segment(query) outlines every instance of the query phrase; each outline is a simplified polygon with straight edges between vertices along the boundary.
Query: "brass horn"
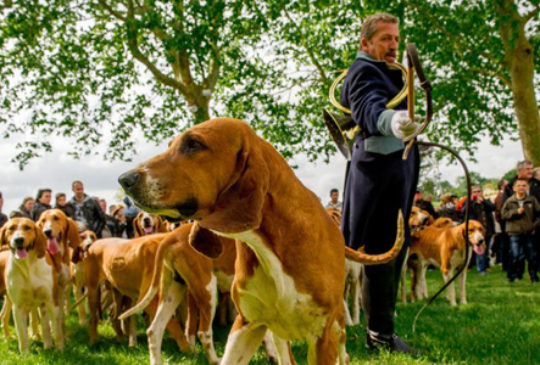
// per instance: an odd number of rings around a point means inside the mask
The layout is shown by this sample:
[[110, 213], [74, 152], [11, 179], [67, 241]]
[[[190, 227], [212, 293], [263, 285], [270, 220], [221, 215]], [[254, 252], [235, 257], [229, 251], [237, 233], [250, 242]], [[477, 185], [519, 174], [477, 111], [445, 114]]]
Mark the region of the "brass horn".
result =
[[[351, 111], [339, 103], [335, 97], [335, 91], [339, 83], [346, 77], [348, 70], [346, 69], [335, 79], [330, 88], [329, 93], [329, 98], [332, 104], [344, 114], [335, 113], [323, 108], [323, 117], [328, 130], [339, 151], [343, 154], [346, 159], [350, 160], [352, 156], [352, 144], [357, 135], [361, 133], [361, 129], [354, 121], [351, 116]], [[406, 98], [408, 93], [407, 81], [401, 91], [391, 100], [386, 105], [387, 108], [394, 108]], [[398, 63], [394, 63], [389, 67], [394, 67], [401, 70], [405, 80], [408, 80], [407, 75], [407, 69], [402, 65]]]

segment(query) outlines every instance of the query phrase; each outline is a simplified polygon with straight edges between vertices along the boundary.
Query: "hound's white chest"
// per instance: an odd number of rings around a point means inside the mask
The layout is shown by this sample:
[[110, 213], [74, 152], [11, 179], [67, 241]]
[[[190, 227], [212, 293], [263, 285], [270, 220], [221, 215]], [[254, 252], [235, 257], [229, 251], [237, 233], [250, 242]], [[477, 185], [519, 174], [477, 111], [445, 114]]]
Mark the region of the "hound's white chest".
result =
[[[451, 260], [450, 258], [451, 268], [457, 269], [463, 266], [465, 262], [465, 251], [464, 249], [462, 250], [455, 250], [452, 255]], [[471, 250], [469, 247], [469, 253], [468, 258], [470, 262], [471, 254]]]
[[15, 304], [24, 307], [33, 308], [42, 303], [51, 300], [53, 284], [52, 270], [51, 266], [46, 263], [45, 259], [36, 259], [30, 262], [30, 258], [19, 260], [11, 257], [7, 266], [7, 291], [10, 297]]
[[293, 277], [284, 273], [282, 264], [278, 257], [267, 247], [259, 236], [252, 232], [245, 232], [238, 234], [230, 235], [230, 237], [238, 239], [244, 242], [255, 252], [260, 264], [254, 270], [253, 275], [247, 277], [244, 283], [235, 282], [235, 289], [239, 295], [239, 303], [236, 303], [244, 317], [250, 322], [259, 322], [266, 325], [279, 336], [286, 339], [305, 339], [307, 335], [320, 335], [327, 321], [327, 317], [322, 308], [315, 303], [311, 295], [297, 291]]

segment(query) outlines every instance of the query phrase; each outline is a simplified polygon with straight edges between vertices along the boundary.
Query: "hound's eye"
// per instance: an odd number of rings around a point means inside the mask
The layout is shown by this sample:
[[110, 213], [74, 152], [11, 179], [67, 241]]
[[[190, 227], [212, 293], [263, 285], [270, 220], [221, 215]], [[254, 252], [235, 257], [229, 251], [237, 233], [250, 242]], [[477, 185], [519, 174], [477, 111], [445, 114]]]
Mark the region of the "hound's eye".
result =
[[183, 140], [179, 148], [179, 150], [182, 154], [189, 155], [207, 148], [202, 142], [189, 136]]
[[53, 216], [53, 220], [56, 221], [60, 220], [59, 219], [59, 217], [57, 216]]
[[24, 231], [28, 231], [32, 228], [31, 227], [27, 225], [23, 225], [25, 226], [22, 226], [22, 230]]
[[14, 226], [10, 226], [8, 229], [8, 230], [13, 232], [14, 230], [15, 232], [16, 227]]

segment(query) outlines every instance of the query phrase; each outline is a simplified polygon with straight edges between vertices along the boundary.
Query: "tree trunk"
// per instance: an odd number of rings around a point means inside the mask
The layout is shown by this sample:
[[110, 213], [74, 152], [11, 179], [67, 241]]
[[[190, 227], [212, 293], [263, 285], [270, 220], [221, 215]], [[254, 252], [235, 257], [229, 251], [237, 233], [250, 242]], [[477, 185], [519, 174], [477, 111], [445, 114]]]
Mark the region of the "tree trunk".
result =
[[193, 103], [189, 102], [189, 108], [194, 118], [195, 124], [201, 123], [210, 119], [209, 108], [209, 98], [202, 95], [202, 93], [198, 92]]
[[496, 4], [499, 13], [500, 33], [504, 49], [506, 61], [511, 78], [511, 87], [513, 98], [513, 103], [517, 121], [519, 133], [525, 158], [531, 161], [534, 166], [540, 166], [540, 116], [534, 88], [534, 50], [525, 34], [525, 29], [528, 19], [521, 17], [518, 13], [514, 0], [504, 0]]
[[522, 28], [511, 56], [512, 60], [510, 70], [512, 81], [513, 102], [518, 124], [520, 137], [525, 158], [533, 162], [534, 166], [540, 166], [540, 118], [538, 106], [535, 96], [534, 83], [534, 67], [533, 56], [534, 52], [533, 48], [526, 38]]

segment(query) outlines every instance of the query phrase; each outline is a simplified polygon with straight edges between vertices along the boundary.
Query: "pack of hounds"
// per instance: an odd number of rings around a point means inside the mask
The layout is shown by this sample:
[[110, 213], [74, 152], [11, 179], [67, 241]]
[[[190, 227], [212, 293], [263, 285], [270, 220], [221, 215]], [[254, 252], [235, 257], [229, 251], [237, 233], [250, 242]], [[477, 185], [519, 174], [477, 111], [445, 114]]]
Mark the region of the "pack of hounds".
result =
[[[4, 334], [8, 338], [11, 311], [21, 353], [29, 352], [29, 337], [42, 340], [45, 348], [66, 346], [65, 316], [76, 307], [80, 324], [88, 325], [90, 345], [98, 339], [97, 324], [106, 311], [118, 337], [129, 336], [129, 346], [137, 346], [135, 314], [146, 312], [150, 364], [161, 364], [161, 344], [166, 329], [183, 352], [194, 352], [197, 337], [211, 364], [247, 364], [262, 342], [270, 359], [281, 364], [296, 364], [290, 345], [291, 339], [308, 342], [308, 364], [348, 364], [345, 326], [359, 323], [362, 265], [385, 263], [395, 258], [402, 248], [404, 237], [404, 224], [401, 212], [397, 216], [398, 232], [393, 249], [380, 255], [370, 255], [346, 248], [339, 227], [340, 211], [323, 209], [317, 196], [303, 186], [278, 152], [256, 134], [246, 122], [220, 117], [195, 126], [173, 140], [166, 151], [120, 176], [120, 184], [145, 212], [135, 219], [136, 239], [107, 238], [98, 240], [92, 231], [79, 232], [77, 225], [59, 209], [46, 210], [37, 222], [24, 218], [12, 218], [0, 229], [0, 294], [5, 297], [1, 318]], [[446, 281], [464, 263], [464, 227], [446, 219], [433, 221], [428, 213], [414, 208], [408, 223], [414, 232], [404, 272], [409, 268], [412, 273], [412, 300], [427, 298], [426, 267], [431, 264], [439, 266]], [[232, 323], [222, 359], [217, 355], [214, 346], [212, 326], [216, 313], [221, 324]], [[475, 250], [482, 250], [484, 232], [481, 223], [471, 221], [469, 239]], [[466, 303], [465, 271], [459, 281], [460, 303]], [[452, 305], [456, 305], [454, 287], [449, 287], [447, 297]], [[184, 222], [178, 226], [172, 225], [159, 216]], [[69, 300], [71, 290], [76, 298], [72, 307]], [[406, 292], [402, 284], [404, 301]]]

